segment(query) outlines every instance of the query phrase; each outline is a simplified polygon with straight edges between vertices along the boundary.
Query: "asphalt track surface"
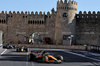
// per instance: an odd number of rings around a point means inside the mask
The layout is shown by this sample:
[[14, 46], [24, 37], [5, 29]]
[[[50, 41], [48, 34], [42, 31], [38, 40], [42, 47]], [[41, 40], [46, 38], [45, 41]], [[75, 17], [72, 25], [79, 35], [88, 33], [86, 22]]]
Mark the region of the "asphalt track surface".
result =
[[[60, 64], [48, 63], [42, 63], [31, 61], [30, 63], [28, 60], [28, 56], [29, 52], [16, 52], [16, 50], [14, 49], [9, 49], [1, 56], [0, 57], [0, 66], [100, 66], [99, 62], [97, 62], [97, 61], [86, 58], [76, 55], [65, 52], [55, 49], [49, 49], [51, 50], [47, 49], [36, 49], [30, 48], [29, 51], [34, 50], [44, 50], [48, 52], [54, 56], [61, 55], [63, 56], [66, 61]], [[68, 51], [70, 50], [66, 50], [64, 51]]]

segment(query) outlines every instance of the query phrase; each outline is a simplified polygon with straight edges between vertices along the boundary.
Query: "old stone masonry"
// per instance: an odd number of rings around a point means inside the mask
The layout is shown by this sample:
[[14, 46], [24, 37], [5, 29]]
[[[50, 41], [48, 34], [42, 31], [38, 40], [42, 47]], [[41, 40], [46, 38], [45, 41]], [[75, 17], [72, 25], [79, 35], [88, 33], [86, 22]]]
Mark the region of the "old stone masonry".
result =
[[[45, 43], [52, 44], [63, 45], [80, 44], [84, 44], [95, 45], [99, 44], [100, 38], [100, 12], [98, 11], [97, 13], [93, 12], [91, 13], [89, 10], [88, 14], [85, 10], [82, 14], [81, 10], [78, 15], [77, 12], [77, 7], [78, 3], [75, 1], [68, 0], [70, 1], [64, 0], [59, 0], [57, 3], [57, 11], [54, 10], [54, 7], [51, 11], [51, 13], [49, 12], [48, 11], [46, 15], [45, 12], [35, 12], [34, 14], [33, 10], [30, 14], [30, 12], [25, 12], [25, 14], [22, 10], [21, 14], [18, 10], [17, 14], [14, 10], [13, 12], [9, 11], [9, 13], [2, 11], [0, 14], [0, 29], [3, 33], [3, 42], [6, 43], [12, 43], [16, 44], [20, 43], [25, 44], [29, 43], [29, 39], [32, 34], [33, 36], [33, 33], [37, 33], [39, 35], [39, 39], [35, 40], [36, 41], [41, 41], [41, 44], [47, 44]], [[47, 37], [48, 39], [48, 40], [46, 39]], [[35, 43], [38, 44], [38, 43], [39, 42]]]

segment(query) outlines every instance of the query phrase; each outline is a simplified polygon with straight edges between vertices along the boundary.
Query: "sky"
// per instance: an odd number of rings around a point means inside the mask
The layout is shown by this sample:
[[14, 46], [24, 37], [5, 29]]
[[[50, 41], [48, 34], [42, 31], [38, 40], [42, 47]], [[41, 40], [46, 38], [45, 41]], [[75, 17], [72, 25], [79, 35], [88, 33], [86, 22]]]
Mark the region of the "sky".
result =
[[[31, 11], [29, 12], [33, 11], [36, 12], [36, 11], [40, 12], [40, 11], [44, 12], [44, 10], [47, 14], [48, 11], [51, 12], [51, 9], [54, 8], [56, 10], [57, 1], [59, 0], [0, 0], [0, 11], [8, 11], [6, 12], [13, 11], [17, 11], [15, 12], [20, 11], [21, 12], [22, 11], [26, 12], [24, 11]], [[95, 11], [98, 12], [96, 11], [100, 11], [100, 0], [74, 0], [74, 1], [78, 2], [78, 8], [77, 13], [79, 13], [79, 11], [83, 11], [81, 12], [86, 11], [88, 11], [86, 12], [91, 11], [91, 12]]]

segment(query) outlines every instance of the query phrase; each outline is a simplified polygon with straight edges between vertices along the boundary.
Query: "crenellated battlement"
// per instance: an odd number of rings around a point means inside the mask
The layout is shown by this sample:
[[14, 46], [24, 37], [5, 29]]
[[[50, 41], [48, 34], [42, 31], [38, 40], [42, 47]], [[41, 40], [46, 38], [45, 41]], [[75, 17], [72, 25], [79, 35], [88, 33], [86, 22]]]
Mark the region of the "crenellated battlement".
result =
[[84, 15], [88, 14], [86, 15], [91, 14], [92, 15], [93, 14], [98, 15], [96, 14], [100, 14], [100, 11], [97, 12], [93, 11], [94, 12], [88, 11], [89, 12], [83, 11], [85, 12], [79, 11], [79, 13], [77, 14], [81, 15], [82, 13], [82, 15], [86, 14]]
[[65, 9], [69, 10], [67, 9], [72, 10], [77, 10], [77, 6], [79, 4], [75, 1], [68, 0], [70, 1], [64, 0], [65, 1], [61, 0], [58, 0], [57, 5], [57, 9]]
[[97, 12], [93, 11], [94, 12], [88, 11], [89, 12], [83, 11], [85, 12], [80, 11], [77, 15], [100, 15], [100, 11]]
[[68, 3], [69, 4], [76, 5], [79, 4], [75, 1], [73, 1], [69, 0]]
[[85, 12], [80, 11], [79, 12], [76, 16], [76, 18], [94, 18], [92, 19], [96, 18], [100, 18], [99, 15], [100, 17], [100, 11], [97, 12], [93, 11], [94, 12], [88, 11], [89, 12], [83, 11]]
[[65, 1], [61, 0], [58, 0], [57, 4], [68, 4], [66, 3], [70, 4], [77, 5], [77, 2], [73, 0], [74, 1], [68, 0], [70, 1], [64, 0]]
[[14, 14], [19, 15], [48, 15], [48, 13], [51, 15], [50, 11], [49, 13], [48, 11], [47, 14], [44, 13], [46, 12], [40, 12], [42, 11], [38, 12], [37, 11], [35, 12], [31, 11], [33, 12], [25, 11], [26, 12], [20, 11], [22, 12], [16, 11], [18, 12], [15, 11], [11, 12], [13, 11], [6, 12], [8, 11], [1, 11], [0, 14], [8, 14], [8, 15], [12, 14], [13, 15]]

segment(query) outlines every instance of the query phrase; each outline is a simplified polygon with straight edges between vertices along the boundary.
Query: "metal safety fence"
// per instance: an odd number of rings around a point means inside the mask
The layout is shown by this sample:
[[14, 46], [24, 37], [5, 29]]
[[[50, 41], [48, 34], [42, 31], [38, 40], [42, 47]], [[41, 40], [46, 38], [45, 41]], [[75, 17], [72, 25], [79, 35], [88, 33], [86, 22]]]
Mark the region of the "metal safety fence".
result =
[[2, 49], [3, 45], [1, 43], [0, 45], [0, 49]]
[[100, 52], [100, 46], [91, 45], [90, 47], [91, 51], [95, 51]]

